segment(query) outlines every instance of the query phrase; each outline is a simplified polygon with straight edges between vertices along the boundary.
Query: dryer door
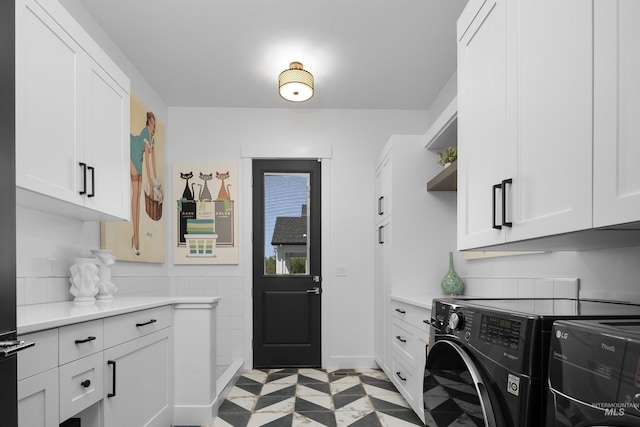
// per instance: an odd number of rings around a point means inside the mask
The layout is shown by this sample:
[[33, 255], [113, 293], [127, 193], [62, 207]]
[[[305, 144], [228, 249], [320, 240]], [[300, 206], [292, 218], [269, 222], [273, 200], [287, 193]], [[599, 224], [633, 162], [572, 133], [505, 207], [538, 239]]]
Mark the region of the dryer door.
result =
[[435, 426], [464, 425], [483, 425], [487, 427], [494, 427], [503, 425], [497, 410], [499, 405], [492, 403], [488, 385], [474, 362], [461, 346], [451, 341], [441, 340], [434, 343], [429, 350], [426, 367], [424, 383], [424, 400], [426, 424]]

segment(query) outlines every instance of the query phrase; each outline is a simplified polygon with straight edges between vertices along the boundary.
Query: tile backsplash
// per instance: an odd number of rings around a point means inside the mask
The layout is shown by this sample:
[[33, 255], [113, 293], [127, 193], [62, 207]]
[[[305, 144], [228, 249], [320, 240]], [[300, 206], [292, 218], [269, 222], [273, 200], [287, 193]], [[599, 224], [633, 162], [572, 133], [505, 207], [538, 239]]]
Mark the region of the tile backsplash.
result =
[[[69, 277], [27, 277], [25, 278], [17, 278], [16, 283], [16, 298], [18, 306], [44, 303], [48, 303], [64, 301], [71, 301], [74, 297], [69, 293], [70, 286]], [[170, 285], [170, 281], [168, 277], [113, 277], [112, 280], [116, 285], [118, 289], [115, 296], [168, 296], [172, 295]]]
[[469, 296], [496, 298], [564, 298], [577, 299], [579, 295], [579, 278], [553, 278], [509, 277], [494, 277], [467, 276], [462, 278], [465, 284], [464, 295]]

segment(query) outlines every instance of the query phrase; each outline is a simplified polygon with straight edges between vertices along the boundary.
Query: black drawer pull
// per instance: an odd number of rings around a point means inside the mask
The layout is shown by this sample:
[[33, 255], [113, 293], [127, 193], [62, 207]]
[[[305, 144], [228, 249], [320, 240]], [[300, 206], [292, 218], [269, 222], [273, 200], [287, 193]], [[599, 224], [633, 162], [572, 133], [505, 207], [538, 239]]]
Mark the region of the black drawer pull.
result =
[[91, 385], [91, 381], [87, 379], [87, 380], [82, 381], [81, 384], [82, 387], [87, 388]]
[[110, 360], [106, 363], [113, 366], [112, 375], [112, 393], [108, 393], [107, 397], [109, 398], [117, 396], [116, 395], [116, 361]]
[[87, 169], [87, 164], [83, 162], [79, 162], [80, 167], [82, 168], [83, 182], [83, 189], [79, 191], [79, 195], [83, 195], [87, 193], [87, 179], [86, 175]]
[[401, 314], [405, 314], [407, 312], [404, 310], [402, 310], [398, 308], [396, 308], [395, 311]]
[[96, 340], [96, 337], [94, 336], [90, 336], [85, 339], [79, 340], [75, 340], [75, 344], [80, 344], [85, 343]]
[[402, 377], [401, 372], [397, 371], [399, 372], [396, 372], [397, 377], [401, 379], [400, 380], [407, 382], [405, 381], [407, 380], [406, 377]]
[[95, 195], [95, 168], [91, 166], [87, 166], [87, 171], [88, 169], [91, 173], [91, 193], [86, 195], [88, 196], [86, 197], [94, 197]]
[[502, 226], [497, 224], [496, 221], [496, 189], [500, 189], [504, 192], [503, 187], [502, 189], [502, 184], [495, 184], [492, 188], [492, 228], [499, 230], [503, 227]]
[[384, 196], [380, 196], [378, 199], [378, 215], [383, 215], [384, 213], [383, 204]]
[[406, 339], [401, 336], [396, 336], [396, 339], [403, 343], [406, 343], [407, 341]]
[[144, 326], [157, 322], [157, 320], [156, 319], [152, 319], [147, 322], [141, 323], [136, 323], [136, 327], [140, 327]]
[[503, 180], [501, 185], [502, 187], [502, 226], [511, 227], [512, 227], [514, 223], [506, 221], [506, 206], [507, 202], [506, 197], [506, 192], [507, 184], [511, 185], [513, 180], [511, 179], [505, 179], [507, 180]]

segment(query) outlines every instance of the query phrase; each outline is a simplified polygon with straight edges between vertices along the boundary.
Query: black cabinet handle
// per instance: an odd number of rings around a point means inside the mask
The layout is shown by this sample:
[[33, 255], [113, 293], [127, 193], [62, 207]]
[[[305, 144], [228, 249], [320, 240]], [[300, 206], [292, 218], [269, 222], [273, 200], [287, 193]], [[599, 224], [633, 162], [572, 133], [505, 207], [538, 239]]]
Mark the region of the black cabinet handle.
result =
[[378, 243], [380, 244], [384, 244], [384, 235], [383, 230], [384, 226], [379, 226], [378, 229]]
[[113, 366], [112, 371], [112, 393], [108, 393], [107, 397], [109, 398], [117, 396], [116, 395], [116, 361], [110, 360], [106, 363]]
[[81, 384], [82, 387], [87, 388], [91, 385], [91, 381], [87, 379], [87, 380], [82, 381]]
[[407, 341], [406, 339], [401, 336], [396, 336], [396, 339], [403, 343], [406, 343]]
[[[502, 184], [495, 184], [492, 188], [492, 228], [500, 230], [502, 226], [498, 224], [496, 224], [496, 190], [498, 189], [502, 189]], [[503, 192], [503, 197], [504, 195], [504, 190]], [[504, 209], [504, 204], [503, 207]]]
[[423, 324], [424, 323], [427, 325], [431, 325], [431, 321], [429, 320], [425, 320], [427, 319], [423, 320]]
[[384, 196], [380, 196], [378, 199], [378, 215], [383, 215], [384, 213], [383, 206], [383, 202]]
[[85, 339], [79, 340], [75, 340], [75, 344], [80, 344], [96, 340], [96, 337], [94, 336], [90, 336]]
[[396, 308], [395, 311], [401, 314], [405, 314], [407, 312], [404, 310], [402, 310], [398, 308]]
[[507, 184], [511, 185], [512, 183], [512, 179], [504, 179], [501, 184], [502, 188], [502, 226], [511, 227], [513, 226], [512, 222], [507, 222], [506, 219], [506, 195], [507, 191], [506, 190], [506, 186]]
[[[95, 168], [91, 166], [88, 166], [87, 168], [91, 173], [91, 193], [86, 196], [90, 197], [94, 197], [95, 195]], [[86, 182], [85, 184], [85, 190], [86, 188]]]
[[154, 319], [152, 319], [147, 322], [141, 323], [136, 323], [136, 327], [140, 327], [155, 323], [158, 320]]
[[406, 377], [402, 377], [401, 372], [397, 371], [399, 372], [396, 372], [397, 377], [401, 379], [400, 380], [407, 382], [406, 381]]
[[79, 166], [80, 165], [82, 169], [83, 179], [83, 187], [81, 191], [79, 191], [79, 194], [82, 195], [86, 194], [87, 183], [86, 178], [87, 180], [86, 174], [87, 164], [83, 162], [79, 162]]

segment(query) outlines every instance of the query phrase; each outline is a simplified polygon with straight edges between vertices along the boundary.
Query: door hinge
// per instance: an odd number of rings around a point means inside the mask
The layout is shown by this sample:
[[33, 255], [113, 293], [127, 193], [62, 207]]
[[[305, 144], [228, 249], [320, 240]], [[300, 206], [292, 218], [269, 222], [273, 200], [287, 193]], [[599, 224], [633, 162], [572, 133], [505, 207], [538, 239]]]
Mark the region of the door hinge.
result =
[[312, 279], [314, 283], [321, 283], [322, 281], [322, 280], [321, 276], [316, 275], [315, 277], [314, 275]]

